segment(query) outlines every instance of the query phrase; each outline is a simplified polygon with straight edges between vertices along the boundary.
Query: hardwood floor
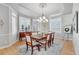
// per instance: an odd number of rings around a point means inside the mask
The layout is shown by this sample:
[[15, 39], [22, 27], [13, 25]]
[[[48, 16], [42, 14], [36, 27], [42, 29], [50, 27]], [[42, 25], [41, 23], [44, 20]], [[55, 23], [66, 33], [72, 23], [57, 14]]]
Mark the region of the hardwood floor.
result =
[[22, 41], [19, 41], [17, 42], [13, 45], [10, 47], [2, 49], [0, 49], [0, 55], [17, 55], [18, 51], [17, 46], [20, 46], [26, 43]]
[[62, 48], [62, 53], [60, 54], [65, 55], [75, 55], [73, 44], [71, 40], [65, 40], [64, 43], [63, 50]]
[[[2, 49], [0, 49], [0, 55], [18, 55], [18, 51], [17, 46], [20, 46], [26, 43], [22, 41], [19, 41], [17, 42], [13, 45], [10, 47]], [[74, 55], [75, 54], [72, 42], [71, 40], [66, 40], [65, 42], [64, 40], [64, 45], [62, 50], [61, 53], [62, 51], [61, 55]]]

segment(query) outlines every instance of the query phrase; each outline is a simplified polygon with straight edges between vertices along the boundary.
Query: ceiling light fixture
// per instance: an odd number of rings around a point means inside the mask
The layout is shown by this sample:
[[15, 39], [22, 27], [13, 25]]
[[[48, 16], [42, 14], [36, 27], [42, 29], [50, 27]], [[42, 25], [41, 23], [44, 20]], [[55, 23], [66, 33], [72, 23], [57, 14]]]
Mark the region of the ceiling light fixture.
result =
[[43, 16], [39, 17], [38, 21], [41, 22], [48, 22], [48, 19], [45, 17], [44, 12], [44, 8], [48, 5], [45, 3], [40, 3], [39, 7], [40, 6], [42, 10], [42, 15]]

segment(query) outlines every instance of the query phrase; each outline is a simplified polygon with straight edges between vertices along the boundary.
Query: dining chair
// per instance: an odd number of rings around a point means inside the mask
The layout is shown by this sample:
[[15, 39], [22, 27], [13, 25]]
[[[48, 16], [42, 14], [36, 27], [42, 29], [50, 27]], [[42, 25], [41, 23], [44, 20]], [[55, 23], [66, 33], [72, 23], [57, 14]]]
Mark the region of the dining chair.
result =
[[48, 42], [48, 47], [52, 46], [51, 45], [52, 37], [52, 33], [49, 33], [50, 36]]
[[50, 32], [49, 34], [51, 35], [50, 40], [51, 38], [50, 42], [52, 42], [48, 44], [51, 46], [51, 44], [55, 43], [54, 42], [54, 38], [55, 32]]
[[38, 41], [40, 44], [44, 46], [46, 52], [47, 48], [47, 44], [49, 48], [50, 46], [51, 41], [50, 43], [51, 39], [50, 40], [51, 35], [50, 34], [46, 34], [47, 37], [42, 39], [43, 40]]
[[34, 47], [37, 47], [39, 52], [40, 50], [40, 44], [34, 40], [32, 40], [32, 37], [28, 34], [25, 33], [26, 39], [27, 50], [26, 48], [27, 52], [28, 50], [28, 46], [32, 47], [31, 48], [31, 53], [32, 55], [34, 51]]

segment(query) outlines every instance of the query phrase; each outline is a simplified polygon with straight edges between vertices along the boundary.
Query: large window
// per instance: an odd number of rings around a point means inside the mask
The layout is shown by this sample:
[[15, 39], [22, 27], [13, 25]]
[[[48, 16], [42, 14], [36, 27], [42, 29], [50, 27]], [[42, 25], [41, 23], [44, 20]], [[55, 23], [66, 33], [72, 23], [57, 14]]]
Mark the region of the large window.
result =
[[55, 17], [57, 18], [53, 18], [49, 20], [50, 27], [50, 31], [58, 33], [61, 33], [62, 29], [62, 25], [61, 27], [62, 23], [61, 17]]
[[20, 16], [19, 19], [19, 31], [21, 32], [30, 31], [31, 29], [30, 30], [31, 26], [31, 20], [28, 18]]
[[40, 25], [38, 21], [36, 20], [38, 19], [32, 19], [32, 31], [39, 31], [39, 25]]

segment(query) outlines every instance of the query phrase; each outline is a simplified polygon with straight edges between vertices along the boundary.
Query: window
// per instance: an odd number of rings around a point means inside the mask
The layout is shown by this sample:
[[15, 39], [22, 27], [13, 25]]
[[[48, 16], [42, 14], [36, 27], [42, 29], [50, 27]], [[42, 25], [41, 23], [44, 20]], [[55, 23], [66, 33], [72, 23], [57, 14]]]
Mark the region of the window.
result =
[[30, 31], [31, 25], [30, 26], [31, 21], [30, 23], [31, 20], [28, 18], [20, 16], [19, 19], [19, 30], [20, 32], [24, 31], [22, 32], [29, 31]]
[[32, 31], [39, 31], [39, 21], [38, 23], [37, 19], [32, 19]]
[[54, 32], [61, 33], [61, 24], [62, 20], [61, 22], [61, 17], [56, 17], [58, 18], [53, 18], [49, 20], [50, 30], [50, 31]]
[[34, 31], [45, 32], [43, 33], [48, 32], [48, 22], [39, 22], [38, 19], [32, 19], [32, 30]]

